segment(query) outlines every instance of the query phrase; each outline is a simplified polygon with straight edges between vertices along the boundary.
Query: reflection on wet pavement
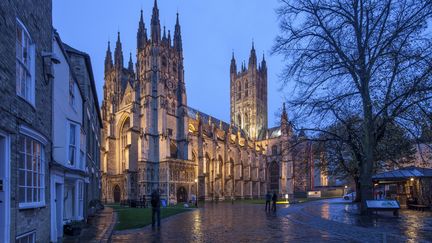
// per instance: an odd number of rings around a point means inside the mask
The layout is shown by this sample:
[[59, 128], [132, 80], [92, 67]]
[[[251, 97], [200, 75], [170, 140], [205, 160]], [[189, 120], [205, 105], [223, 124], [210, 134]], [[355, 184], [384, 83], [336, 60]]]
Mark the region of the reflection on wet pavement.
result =
[[345, 203], [339, 200], [330, 200], [325, 202], [313, 203], [306, 206], [303, 210], [308, 213], [314, 215], [319, 214], [323, 218], [341, 223], [363, 227], [377, 231], [385, 232], [386, 234], [390, 234], [404, 236], [409, 240], [413, 240], [417, 242], [423, 240], [432, 241], [432, 212], [422, 212], [410, 210], [401, 210], [399, 217], [394, 217], [391, 212], [379, 212], [379, 215], [363, 216], [358, 215], [358, 210], [357, 205]]
[[235, 204], [225, 203], [214, 204], [208, 203], [202, 208], [189, 212], [177, 215], [162, 221], [162, 227], [158, 229], [146, 228], [115, 233], [112, 238], [113, 242], [383, 242], [384, 238], [388, 242], [422, 241], [426, 242], [432, 240], [432, 229], [431, 214], [427, 212], [402, 212], [400, 217], [384, 216], [361, 217], [356, 214], [356, 209], [354, 205], [342, 203], [336, 200], [328, 200], [316, 202], [279, 207], [277, 213], [269, 213], [264, 211], [264, 205], [257, 205], [242, 203]]

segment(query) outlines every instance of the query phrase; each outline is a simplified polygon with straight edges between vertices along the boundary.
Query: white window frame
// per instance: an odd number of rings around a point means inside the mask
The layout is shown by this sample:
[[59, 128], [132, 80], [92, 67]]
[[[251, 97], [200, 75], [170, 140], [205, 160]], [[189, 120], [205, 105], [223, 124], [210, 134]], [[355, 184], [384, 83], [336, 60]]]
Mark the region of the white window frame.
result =
[[[36, 241], [36, 231], [31, 231], [29, 232], [16, 237], [15, 243], [35, 243]], [[32, 236], [33, 241], [29, 241], [29, 239], [24, 239], [28, 237], [29, 237]]]
[[[26, 140], [31, 139], [36, 142], [40, 144], [40, 174], [39, 172], [40, 180], [40, 184], [38, 188], [40, 195], [40, 201], [28, 202], [19, 202], [19, 209], [34, 208], [43, 207], [46, 205], [45, 200], [45, 177], [46, 173], [45, 168], [46, 168], [45, 153], [45, 146], [47, 145], [48, 141], [44, 136], [30, 128], [26, 126], [21, 125], [19, 129], [19, 136], [23, 136]], [[24, 151], [21, 151], [21, 148], [18, 148], [19, 153], [23, 153], [27, 155], [26, 146], [24, 143]], [[19, 189], [20, 187], [18, 178], [18, 201], [20, 201], [20, 195]], [[27, 181], [25, 187], [28, 187]], [[18, 170], [20, 170], [19, 165], [18, 166]], [[24, 169], [28, 171], [27, 168]], [[26, 162], [25, 162], [24, 161], [26, 167]], [[25, 196], [27, 196], [27, 192], [26, 194]]]
[[84, 129], [83, 131], [83, 127], [81, 127], [80, 132], [80, 152], [79, 165], [79, 169], [84, 170], [86, 167], [86, 147], [86, 135]]
[[[67, 124], [67, 139], [66, 143], [67, 149], [67, 157], [66, 162], [68, 166], [74, 168], [78, 168], [79, 158], [80, 160], [79, 151], [79, 146], [78, 141], [80, 141], [80, 139], [77, 131], [80, 130], [80, 124], [70, 121], [68, 121]], [[71, 133], [71, 126], [75, 126], [75, 132], [74, 137], [75, 135], [75, 142], [74, 149], [75, 147], [74, 154], [74, 163], [71, 163], [70, 158], [70, 151], [71, 143], [70, 145]]]
[[[35, 70], [36, 48], [34, 42], [33, 42], [30, 34], [24, 24], [17, 18], [16, 19], [17, 26], [15, 30], [16, 32], [19, 28], [21, 31], [21, 42], [24, 41], [24, 37], [28, 38], [27, 55], [29, 59], [27, 66], [19, 56], [18, 58], [18, 51], [23, 49], [23, 47], [19, 45], [17, 38], [17, 34], [15, 31], [16, 52], [15, 58], [16, 60], [16, 92], [18, 96], [22, 98], [29, 103], [35, 108]], [[21, 87], [23, 83], [21, 79], [19, 81], [19, 75], [17, 75], [19, 68], [26, 72], [29, 77], [29, 80], [24, 81], [26, 86], [24, 89], [24, 94], [20, 91], [22, 91]]]

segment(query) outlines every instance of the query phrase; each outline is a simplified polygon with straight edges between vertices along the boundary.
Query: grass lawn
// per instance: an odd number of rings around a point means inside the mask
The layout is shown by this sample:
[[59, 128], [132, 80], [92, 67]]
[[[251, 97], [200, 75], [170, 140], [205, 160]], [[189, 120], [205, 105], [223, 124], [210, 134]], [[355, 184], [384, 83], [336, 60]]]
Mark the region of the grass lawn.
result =
[[[140, 228], [151, 224], [151, 208], [135, 208], [125, 207], [118, 205], [106, 205], [112, 208], [117, 212], [118, 218], [117, 222], [114, 229], [117, 230], [124, 230], [129, 229]], [[161, 219], [180, 213], [185, 212], [191, 210], [183, 207], [183, 205], [176, 206], [164, 208], [161, 208]]]

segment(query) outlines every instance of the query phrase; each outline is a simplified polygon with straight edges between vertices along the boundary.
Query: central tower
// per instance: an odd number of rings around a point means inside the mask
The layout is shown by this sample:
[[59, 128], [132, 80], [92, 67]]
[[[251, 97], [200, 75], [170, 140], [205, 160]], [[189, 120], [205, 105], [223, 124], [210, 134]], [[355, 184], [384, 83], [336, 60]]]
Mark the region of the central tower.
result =
[[237, 66], [235, 58], [233, 53], [231, 62], [230, 73], [230, 111], [231, 123], [240, 128], [247, 133], [250, 138], [256, 140], [265, 136], [267, 129], [267, 78], [267, 68], [264, 56], [260, 64], [257, 63], [257, 57], [253, 42], [248, 65], [242, 63], [241, 70], [237, 73]]

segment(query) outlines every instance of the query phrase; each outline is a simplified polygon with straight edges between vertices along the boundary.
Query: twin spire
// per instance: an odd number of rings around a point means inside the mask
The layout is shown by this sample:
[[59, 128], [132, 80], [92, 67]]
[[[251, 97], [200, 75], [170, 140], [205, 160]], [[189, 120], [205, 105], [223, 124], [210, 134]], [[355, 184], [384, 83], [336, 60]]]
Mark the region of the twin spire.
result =
[[[141, 9], [140, 17], [137, 34], [137, 50], [139, 51], [144, 49], [149, 42], [155, 45], [159, 44], [161, 42], [168, 43], [171, 47], [171, 34], [168, 29], [168, 36], [167, 38], [165, 28], [164, 26], [163, 37], [161, 35], [161, 27], [159, 17], [159, 11], [157, 3], [157, 0], [155, 0], [152, 12], [151, 25], [150, 23], [151, 33], [150, 39], [148, 39], [147, 32], [144, 21], [143, 12]], [[123, 60], [122, 45], [120, 39], [120, 32], [118, 32], [118, 35], [114, 53], [114, 62], [113, 64], [112, 56], [110, 48], [110, 42], [108, 42], [108, 48], [106, 53], [105, 62], [105, 71], [107, 71], [114, 67], [119, 68], [123, 68]], [[179, 14], [177, 13], [174, 36], [173, 48], [182, 54], [182, 46], [181, 29], [179, 21]], [[129, 64], [130, 67], [130, 61]]]
[[159, 43], [159, 42], [161, 38], [161, 30], [159, 16], [159, 10], [157, 4], [157, 0], [154, 1], [154, 6], [152, 11], [151, 26], [151, 38], [154, 43]]
[[[254, 45], [254, 41], [252, 41], [252, 47], [250, 53], [248, 67], [250, 69], [256, 69], [258, 65], [257, 60], [256, 51]], [[236, 73], [237, 69], [235, 57], [233, 51], [232, 56], [231, 63], [231, 67], [230, 69], [231, 73]], [[266, 61], [263, 53], [263, 57], [261, 62], [258, 68], [260, 70], [266, 71], [267, 70]], [[245, 63], [242, 63], [241, 70], [242, 72], [247, 70], [245, 69], [247, 68]]]
[[145, 27], [144, 21], [143, 18], [143, 10], [141, 10], [139, 25], [137, 35], [137, 49], [139, 50], [144, 49], [145, 45], [147, 41], [147, 30]]

